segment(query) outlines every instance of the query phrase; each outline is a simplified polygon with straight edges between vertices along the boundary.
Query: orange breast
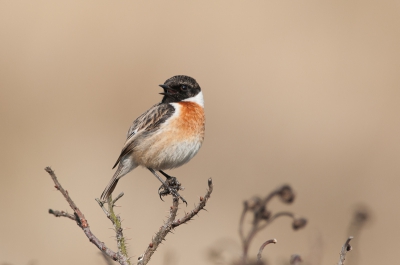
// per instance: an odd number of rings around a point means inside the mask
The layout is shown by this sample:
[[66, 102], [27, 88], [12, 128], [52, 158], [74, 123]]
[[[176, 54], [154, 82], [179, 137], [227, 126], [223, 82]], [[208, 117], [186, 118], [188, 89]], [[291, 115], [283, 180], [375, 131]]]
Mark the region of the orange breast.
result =
[[196, 103], [192, 102], [179, 102], [180, 108], [180, 112], [179, 119], [175, 120], [176, 124], [174, 124], [174, 128], [178, 128], [179, 132], [179, 138], [186, 138], [184, 139], [192, 138], [196, 138], [203, 142], [204, 137], [205, 125], [205, 117], [204, 110], [201, 106]]

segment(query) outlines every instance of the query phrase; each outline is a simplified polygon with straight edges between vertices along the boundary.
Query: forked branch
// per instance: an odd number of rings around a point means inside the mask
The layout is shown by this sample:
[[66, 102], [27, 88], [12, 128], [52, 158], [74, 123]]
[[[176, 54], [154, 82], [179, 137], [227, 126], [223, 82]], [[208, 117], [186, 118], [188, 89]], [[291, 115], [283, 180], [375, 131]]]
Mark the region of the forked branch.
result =
[[169, 215], [167, 219], [156, 234], [152, 239], [144, 253], [140, 256], [137, 265], [143, 265], [147, 264], [153, 254], [161, 243], [165, 238], [172, 230], [180, 225], [185, 223], [192, 219], [196, 215], [202, 210], [206, 210], [204, 208], [207, 202], [210, 197], [213, 190], [213, 185], [211, 177], [208, 181], [208, 189], [204, 197], [200, 197], [200, 203], [190, 212], [185, 214], [182, 218], [176, 219], [179, 203], [179, 197], [173, 197], [173, 204], [170, 208]]
[[[127, 258], [121, 255], [121, 253], [117, 253], [109, 248], [93, 234], [86, 219], [83, 214], [80, 210], [72, 200], [67, 191], [62, 186], [59, 182], [54, 172], [50, 167], [46, 167], [45, 170], [51, 177], [55, 185], [55, 188], [60, 191], [69, 204], [74, 213], [75, 218], [73, 218], [77, 223], [77, 224], [84, 232], [90, 241], [92, 243], [101, 251], [114, 260], [119, 262], [122, 265], [129, 265]], [[50, 209], [49, 213], [54, 215], [57, 217], [66, 217], [72, 219], [70, 214], [60, 214], [63, 212], [55, 211]]]
[[[63, 211], [58, 211], [50, 209], [49, 213], [57, 217], [65, 217], [74, 220], [93, 244], [106, 256], [115, 261], [117, 261], [122, 265], [130, 265], [131, 263], [127, 253], [125, 239], [122, 232], [121, 221], [119, 216], [115, 214], [113, 209], [116, 201], [122, 197], [123, 193], [119, 194], [113, 201], [110, 195], [108, 202], [108, 210], [104, 207], [103, 203], [96, 199], [106, 215], [112, 222], [116, 233], [118, 249], [118, 252], [113, 251], [95, 236], [90, 229], [88, 222], [83, 214], [73, 201], [67, 191], [60, 184], [54, 172], [50, 167], [46, 167], [45, 169], [51, 177], [55, 185], [55, 188], [60, 191], [69, 204], [74, 213], [75, 214], [70, 214]], [[144, 265], [148, 263], [151, 257], [162, 241], [164, 241], [167, 234], [180, 225], [189, 221], [202, 210], [206, 210], [204, 208], [213, 190], [213, 184], [211, 178], [208, 181], [208, 189], [204, 197], [200, 197], [200, 203], [191, 211], [180, 218], [176, 220], [179, 203], [179, 197], [173, 197], [173, 203], [170, 209], [170, 213], [168, 218], [152, 240], [143, 254], [139, 257], [138, 265]]]

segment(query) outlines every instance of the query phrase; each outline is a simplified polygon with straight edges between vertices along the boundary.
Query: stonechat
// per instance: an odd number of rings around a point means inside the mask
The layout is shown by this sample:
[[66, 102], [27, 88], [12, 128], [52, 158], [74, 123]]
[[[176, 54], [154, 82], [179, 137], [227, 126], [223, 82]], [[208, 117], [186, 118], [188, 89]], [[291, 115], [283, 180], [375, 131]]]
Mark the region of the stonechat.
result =
[[[186, 203], [186, 201], [180, 196], [178, 192], [180, 185], [175, 178], [170, 176], [163, 171], [181, 166], [189, 161], [197, 154], [204, 140], [205, 128], [205, 124], [204, 101], [202, 92], [200, 87], [196, 80], [188, 76], [178, 75], [167, 80], [160, 87], [164, 89], [162, 101], [149, 109], [135, 120], [128, 131], [127, 135], [127, 139], [119, 157], [116, 162], [113, 168], [118, 167], [115, 173], [103, 192], [101, 196], [101, 201], [106, 201], [115, 188], [120, 178], [139, 166], [145, 167], [164, 184], [159, 189], [160, 199], [162, 195], [172, 194], [179, 197]], [[165, 182], [155, 171], [159, 172], [167, 178]]]

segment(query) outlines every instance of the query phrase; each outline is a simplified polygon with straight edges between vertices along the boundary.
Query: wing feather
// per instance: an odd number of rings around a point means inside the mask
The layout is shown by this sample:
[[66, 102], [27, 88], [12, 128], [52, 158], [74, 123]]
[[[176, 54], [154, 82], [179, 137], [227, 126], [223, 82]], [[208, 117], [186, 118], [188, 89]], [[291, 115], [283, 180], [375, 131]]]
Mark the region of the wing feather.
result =
[[116, 167], [124, 156], [132, 152], [135, 145], [135, 139], [137, 135], [143, 132], [147, 132], [150, 133], [155, 131], [170, 117], [174, 114], [175, 108], [171, 105], [167, 103], [160, 103], [155, 105], [148, 110], [136, 119], [131, 126], [128, 131], [127, 135], [127, 139], [124, 146], [118, 159], [113, 167], [114, 168]]

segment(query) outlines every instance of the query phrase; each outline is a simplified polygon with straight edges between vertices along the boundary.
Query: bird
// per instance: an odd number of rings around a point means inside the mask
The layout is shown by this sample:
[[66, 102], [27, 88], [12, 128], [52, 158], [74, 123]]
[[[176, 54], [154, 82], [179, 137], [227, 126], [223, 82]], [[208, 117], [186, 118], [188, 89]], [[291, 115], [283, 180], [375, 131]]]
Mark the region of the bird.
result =
[[[104, 203], [112, 193], [120, 179], [138, 166], [146, 167], [162, 184], [159, 190], [160, 197], [170, 194], [178, 197], [187, 204], [186, 200], [180, 196], [177, 190], [181, 189], [180, 184], [177, 180], [164, 172], [164, 171], [182, 166], [191, 160], [198, 152], [204, 140], [205, 132], [205, 123], [204, 100], [202, 91], [199, 85], [194, 78], [183, 75], [177, 75], [168, 79], [160, 86], [164, 91], [160, 93], [163, 97], [160, 103], [154, 105], [135, 120], [128, 131], [126, 141], [116, 162], [113, 168], [118, 167], [113, 176], [101, 195], [100, 200]], [[166, 177], [166, 182], [158, 175], [156, 170]]]

